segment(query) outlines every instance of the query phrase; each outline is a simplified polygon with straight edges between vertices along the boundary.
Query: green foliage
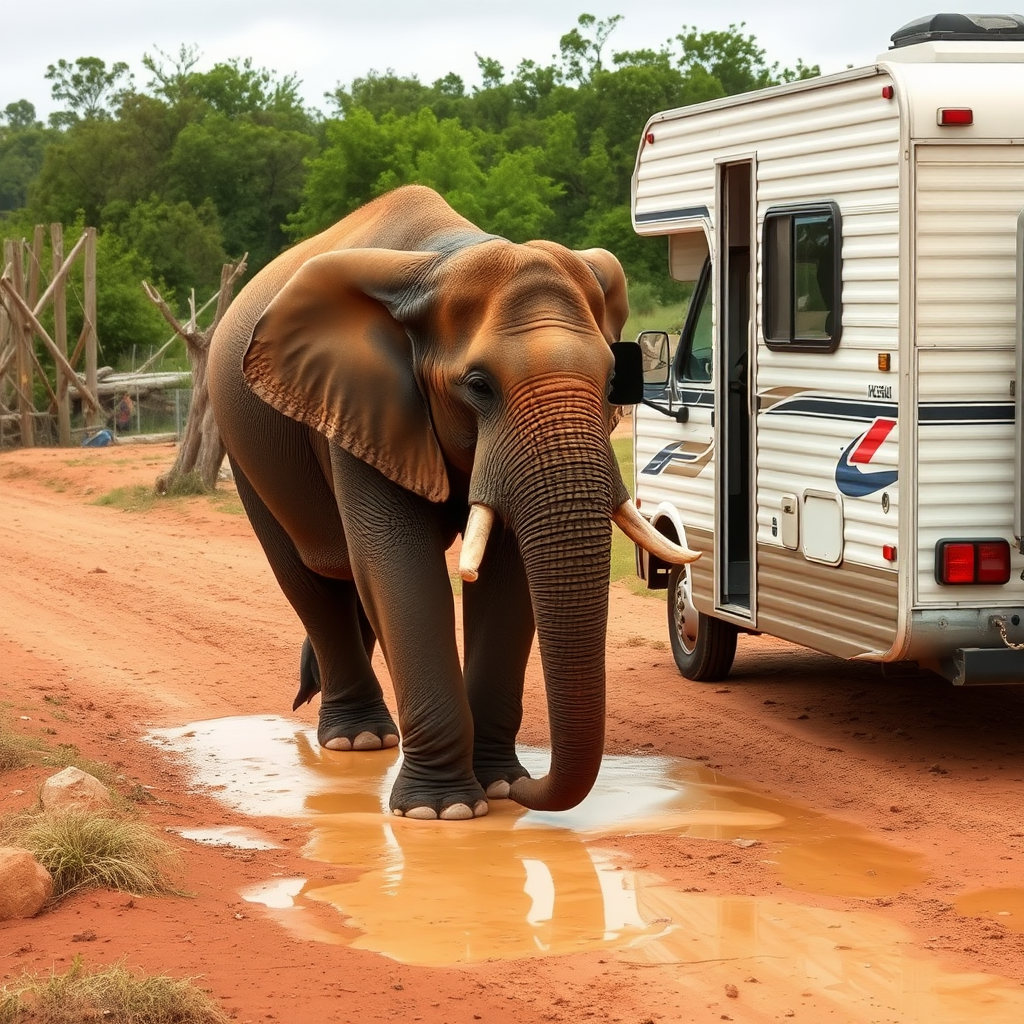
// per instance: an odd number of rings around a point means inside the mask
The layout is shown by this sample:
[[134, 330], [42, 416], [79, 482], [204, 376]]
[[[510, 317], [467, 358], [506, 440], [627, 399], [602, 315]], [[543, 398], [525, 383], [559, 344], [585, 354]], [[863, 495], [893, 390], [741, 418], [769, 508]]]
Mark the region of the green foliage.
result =
[[132, 239], [133, 249], [149, 266], [153, 275], [162, 281], [177, 295], [186, 296], [192, 286], [201, 292], [215, 291], [219, 284], [221, 267], [229, 259], [222, 242], [220, 221], [213, 201], [206, 197], [196, 209], [189, 201], [168, 202], [153, 194], [149, 199], [138, 202], [128, 210], [123, 203], [119, 209], [112, 204], [105, 209], [105, 219], [120, 239]]
[[742, 24], [708, 32], [688, 25], [660, 45], [617, 53], [612, 46], [621, 17], [585, 14], [558, 41], [558, 54], [547, 64], [524, 60], [511, 70], [478, 51], [480, 84], [471, 88], [453, 72], [429, 84], [393, 71], [370, 70], [330, 93], [328, 118], [302, 104], [297, 77], [255, 66], [248, 57], [223, 61], [203, 70], [197, 47], [183, 44], [171, 55], [157, 48], [141, 57], [149, 79], [137, 89], [125, 65], [87, 56], [50, 65], [46, 76], [63, 108], [47, 129], [26, 100], [9, 103], [0, 116], [0, 225], [29, 225], [54, 221], [95, 225], [101, 238], [99, 335], [109, 362], [129, 345], [162, 342], [166, 329], [137, 289], [142, 277], [160, 282], [182, 315], [188, 291], [216, 288], [220, 263], [248, 252], [253, 273], [291, 242], [315, 233], [390, 188], [413, 181], [435, 187], [457, 210], [485, 229], [517, 241], [543, 236], [573, 247], [602, 246], [619, 256], [633, 282], [651, 285], [659, 302], [679, 302], [682, 292], [668, 277], [664, 241], [637, 237], [629, 220], [629, 191], [639, 134], [653, 112], [818, 74], [817, 66], [772, 64]]
[[108, 71], [104, 61], [96, 57], [79, 57], [72, 63], [60, 58], [56, 65], [48, 65], [45, 78], [53, 83], [51, 89], [53, 98], [66, 104], [69, 109], [54, 116], [56, 124], [70, 124], [81, 118], [109, 117], [108, 103], [117, 99], [119, 86], [123, 83], [122, 91], [128, 87], [132, 77], [125, 62], [115, 62]]
[[58, 974], [52, 971], [44, 976], [25, 975], [5, 983], [0, 989], [0, 1024], [80, 1024], [84, 1021], [100, 1020], [113, 1024], [227, 1024], [229, 1017], [189, 980], [177, 980], [166, 975], [146, 976], [128, 970], [120, 963], [94, 971], [85, 971], [81, 957], [76, 956], [66, 973]]

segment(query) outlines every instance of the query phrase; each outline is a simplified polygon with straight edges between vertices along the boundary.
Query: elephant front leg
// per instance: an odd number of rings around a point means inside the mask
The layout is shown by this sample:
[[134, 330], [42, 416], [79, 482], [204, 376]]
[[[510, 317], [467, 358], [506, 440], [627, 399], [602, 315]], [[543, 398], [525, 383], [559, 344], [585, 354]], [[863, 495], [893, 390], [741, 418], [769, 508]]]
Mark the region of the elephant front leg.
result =
[[474, 772], [489, 798], [508, 798], [511, 783], [528, 774], [516, 755], [516, 739], [522, 720], [522, 699], [525, 673], [535, 631], [534, 621], [528, 585], [514, 534], [499, 525], [493, 530], [478, 580], [464, 585], [463, 592], [467, 691], [474, 722]]
[[488, 812], [484, 792], [473, 772], [473, 725], [455, 639], [454, 602], [444, 554], [446, 546], [436, 506], [387, 480], [380, 472], [332, 445], [332, 467], [358, 594], [374, 633], [380, 642], [395, 688], [404, 757], [389, 800], [393, 813], [418, 818], [468, 819]]

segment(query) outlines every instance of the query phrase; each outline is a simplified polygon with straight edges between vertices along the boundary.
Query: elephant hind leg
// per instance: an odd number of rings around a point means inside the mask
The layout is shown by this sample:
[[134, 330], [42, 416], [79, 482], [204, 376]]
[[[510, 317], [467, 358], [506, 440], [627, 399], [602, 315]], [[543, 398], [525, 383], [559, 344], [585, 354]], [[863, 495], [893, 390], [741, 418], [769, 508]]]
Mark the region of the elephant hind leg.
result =
[[388, 710], [370, 660], [375, 640], [351, 580], [329, 578], [315, 572], [304, 563], [292, 539], [268, 508], [240, 466], [231, 459], [240, 498], [284, 594], [303, 623], [307, 634], [300, 666], [300, 687], [295, 706], [308, 700], [320, 689], [318, 740], [321, 746], [343, 750], [377, 749], [398, 745], [398, 730]]

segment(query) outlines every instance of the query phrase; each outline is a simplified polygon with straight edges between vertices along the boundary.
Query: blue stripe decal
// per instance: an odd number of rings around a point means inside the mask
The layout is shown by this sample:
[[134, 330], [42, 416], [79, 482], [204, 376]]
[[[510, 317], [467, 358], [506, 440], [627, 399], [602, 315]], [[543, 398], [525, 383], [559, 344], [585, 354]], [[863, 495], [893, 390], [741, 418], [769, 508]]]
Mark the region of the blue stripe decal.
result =
[[923, 425], [950, 424], [1013, 424], [1015, 420], [1015, 409], [1013, 404], [1007, 403], [965, 402], [959, 403], [922, 403], [919, 409], [919, 423]]
[[664, 211], [658, 211], [649, 213], [637, 214], [635, 218], [637, 223], [642, 223], [683, 219], [706, 218], [710, 216], [708, 207], [704, 206], [693, 207]]
[[[820, 397], [802, 396], [791, 399], [785, 399], [762, 411], [768, 415], [787, 415], [855, 421], [871, 421], [880, 416], [898, 417], [897, 403], [876, 402], [836, 397]], [[919, 404], [918, 421], [921, 425], [1013, 424], [1015, 420], [1015, 409], [1012, 403], [974, 402], [924, 402]]]
[[855, 421], [872, 421], [880, 416], [897, 417], [897, 403], [877, 402], [832, 397], [826, 398], [802, 397], [781, 401], [764, 411], [769, 415], [782, 414], [831, 419], [839, 419]]

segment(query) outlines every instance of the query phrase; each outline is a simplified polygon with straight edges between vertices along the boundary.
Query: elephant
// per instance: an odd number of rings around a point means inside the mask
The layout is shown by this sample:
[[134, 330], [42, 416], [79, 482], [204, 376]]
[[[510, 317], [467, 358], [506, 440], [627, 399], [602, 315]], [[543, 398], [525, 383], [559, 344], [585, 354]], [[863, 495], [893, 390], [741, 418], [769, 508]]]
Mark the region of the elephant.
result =
[[[295, 708], [319, 691], [318, 742], [330, 750], [373, 750], [402, 745], [403, 762], [389, 799], [393, 815], [461, 820], [487, 813], [489, 799], [511, 798], [530, 808], [558, 810], [575, 806], [591, 789], [603, 754], [606, 634], [612, 517], [636, 541], [670, 564], [698, 557], [655, 531], [630, 501], [608, 438], [618, 411], [610, 400], [617, 342], [628, 311], [624, 272], [615, 257], [600, 248], [575, 252], [549, 241], [514, 243], [475, 227], [430, 188], [411, 184], [384, 194], [268, 263], [239, 293], [213, 335], [208, 366], [210, 400], [245, 510], [278, 583], [306, 629]], [[545, 678], [552, 751], [548, 775], [532, 779], [517, 759], [515, 741], [522, 722], [524, 675], [536, 633]], [[456, 645], [455, 604], [445, 554], [462, 533], [464, 659]], [[398, 726], [388, 710], [370, 660], [378, 641], [394, 685]]]

